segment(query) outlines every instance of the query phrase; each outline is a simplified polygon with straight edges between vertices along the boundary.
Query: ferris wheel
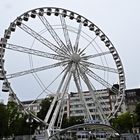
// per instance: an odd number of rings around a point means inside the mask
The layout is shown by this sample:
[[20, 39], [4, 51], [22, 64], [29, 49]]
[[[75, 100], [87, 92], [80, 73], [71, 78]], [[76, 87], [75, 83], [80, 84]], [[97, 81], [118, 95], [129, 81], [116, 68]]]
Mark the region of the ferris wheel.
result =
[[[49, 123], [49, 128], [53, 128], [57, 119], [57, 124], [61, 124], [64, 113], [64, 105], [67, 100], [67, 96], [71, 93], [78, 93], [85, 115], [86, 120], [92, 120], [93, 116], [89, 107], [84, 97], [84, 91], [89, 92], [93, 103], [96, 109], [96, 113], [104, 124], [108, 124], [109, 120], [118, 112], [124, 98], [125, 80], [125, 76], [123, 66], [119, 55], [114, 46], [102, 30], [92, 22], [83, 16], [71, 11], [65, 9], [52, 7], [43, 7], [28, 11], [16, 18], [5, 31], [3, 36], [0, 41], [0, 80], [3, 80], [2, 91], [7, 92], [22, 106], [22, 101], [27, 100], [33, 100], [33, 102], [38, 99], [43, 98], [50, 94], [55, 94], [54, 99], [44, 121], [34, 116], [41, 121], [47, 123], [55, 104], [57, 104], [53, 114]], [[105, 102], [100, 91], [105, 89], [111, 91], [112, 94], [108, 94], [109, 102]], [[119, 86], [112, 86], [116, 84]]]

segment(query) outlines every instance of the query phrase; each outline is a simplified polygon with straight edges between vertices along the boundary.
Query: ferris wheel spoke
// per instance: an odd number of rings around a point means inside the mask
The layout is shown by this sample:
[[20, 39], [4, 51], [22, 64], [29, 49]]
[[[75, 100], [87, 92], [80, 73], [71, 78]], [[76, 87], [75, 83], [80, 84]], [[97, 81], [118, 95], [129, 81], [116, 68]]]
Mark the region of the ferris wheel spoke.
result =
[[[99, 100], [99, 102], [102, 107], [102, 108], [108, 105], [100, 95], [98, 92], [96, 94], [96, 90], [92, 82], [90, 81], [89, 81], [93, 90], [94, 90], [95, 96], [95, 97], [91, 94], [93, 101], [96, 97], [96, 100]], [[105, 107], [106, 111], [111, 111], [110, 108], [110, 106], [107, 110]], [[104, 111], [104, 110], [103, 109], [103, 111]]]
[[77, 54], [79, 42], [82, 28], [82, 23], [80, 23], [79, 26], [76, 39], [74, 47], [75, 50], [74, 50]]
[[10, 91], [11, 92], [9, 96], [13, 96], [11, 97], [14, 98], [14, 99], [19, 106], [19, 108], [23, 110], [24, 112], [25, 113], [29, 115], [30, 114], [35, 120], [44, 124], [45, 125], [47, 125], [44, 121], [37, 117], [34, 113], [29, 110], [26, 110], [26, 109], [23, 104], [16, 95], [11, 88]]
[[68, 51], [68, 50], [65, 45], [55, 31], [48, 21], [44, 16], [39, 16], [39, 18], [47, 29], [51, 35], [57, 43], [61, 49], [63, 49], [65, 52], [66, 54]]
[[82, 68], [87, 75], [88, 75], [101, 84], [107, 88], [108, 88], [114, 92], [116, 94], [118, 94], [118, 89], [114, 88], [112, 90], [112, 85], [102, 78], [86, 67], [81, 66], [83, 67]]
[[72, 44], [69, 36], [67, 25], [65, 19], [61, 14], [60, 17], [61, 23], [63, 30], [64, 35], [66, 43], [66, 44], [69, 50], [73, 52]]
[[99, 115], [101, 119], [104, 124], [109, 124], [109, 123], [105, 114], [104, 113], [103, 109], [102, 109], [101, 105], [97, 99], [95, 95], [95, 93], [90, 82], [90, 81], [87, 76], [85, 72], [85, 69], [83, 67], [79, 67], [79, 69], [81, 76], [83, 79], [89, 90], [89, 92], [90, 92], [93, 99], [98, 110], [99, 114]]
[[96, 38], [97, 36], [91, 40], [82, 50], [80, 50], [79, 54], [82, 54], [92, 43]]
[[40, 42], [46, 46], [50, 49], [59, 54], [60, 55], [65, 55], [65, 51], [62, 49], [53, 44], [46, 39], [38, 33], [36, 32], [32, 29], [26, 25], [22, 23], [19, 27], [30, 35], [34, 38], [38, 40]]
[[88, 120], [92, 120], [92, 116], [87, 105], [82, 93], [82, 89], [80, 85], [81, 85], [80, 82], [81, 84], [80, 79], [80, 78], [77, 71], [73, 73], [74, 81], [78, 92], [81, 100], [84, 106], [86, 114], [86, 116]]
[[71, 71], [70, 71], [67, 77], [65, 84], [63, 88], [63, 91], [61, 92], [66, 93], [68, 90], [69, 86], [72, 75]]
[[105, 51], [107, 52], [104, 52], [92, 55], [84, 56], [81, 57], [81, 59], [86, 60], [93, 58], [98, 57], [105, 55], [110, 54], [110, 51]]
[[60, 91], [64, 82], [67, 75], [70, 69], [70, 65], [72, 64], [69, 64], [66, 68], [64, 72], [64, 74], [61, 80], [58, 88], [56, 92], [57, 93], [59, 94], [56, 94], [56, 95], [53, 100], [50, 107], [49, 108], [49, 109], [45, 117], [44, 121], [47, 122], [48, 122], [50, 116], [53, 110], [55, 103], [56, 105], [57, 100], [60, 95], [61, 92]]
[[[61, 86], [59, 89], [59, 94], [58, 92], [59, 96], [57, 94], [57, 99], [56, 97], [57, 101], [57, 105], [55, 109], [52, 117], [49, 124], [48, 128], [52, 128], [53, 125], [54, 127], [55, 120], [56, 122], [57, 116], [61, 116], [61, 113], [63, 112], [59, 112], [62, 106], [61, 106], [63, 102], [65, 93], [67, 93], [69, 86], [72, 75], [72, 73], [70, 69], [72, 68], [70, 66], [69, 72], [68, 70], [64, 76], [64, 81], [62, 81]], [[60, 92], [60, 88], [62, 88], [62, 92]], [[59, 120], [60, 118], [61, 117], [58, 118]], [[58, 121], [57, 124], [59, 123]]]
[[110, 72], [114, 73], [118, 73], [118, 70], [114, 68], [107, 67], [96, 64], [89, 62], [86, 61], [82, 61], [82, 65], [84, 65], [84, 66], [96, 69]]
[[11, 74], [6, 75], [7, 79], [9, 79], [17, 77], [22, 76], [33, 73], [38, 72], [49, 69], [61, 66], [62, 65], [64, 65], [68, 62], [66, 61], [62, 61], [64, 62], [60, 62], [53, 64], [45, 66], [32, 69], [19, 72]]
[[[32, 103], [28, 105], [29, 106], [25, 109], [27, 109], [40, 97], [46, 90], [49, 91], [48, 87], [49, 88], [63, 73], [65, 73], [64, 75], [66, 75], [66, 73], [67, 71], [68, 73], [68, 65], [65, 69], [64, 67], [64, 70], [63, 70], [50, 82], [46, 88], [45, 84], [44, 87], [42, 88], [44, 88], [42, 92], [38, 95]], [[63, 81], [64, 81], [64, 76], [62, 79], [59, 87], [57, 93], [60, 93], [61, 86]], [[51, 93], [52, 93], [52, 92], [51, 91]], [[65, 72], [65, 71], [66, 71], [66, 72]]]
[[71, 66], [71, 64], [68, 64], [66, 68], [63, 76], [58, 89], [57, 88], [57, 93], [60, 93], [60, 89], [61, 90], [65, 80], [70, 70]]
[[49, 58], [57, 60], [63, 60], [67, 58], [67, 57], [55, 54], [53, 54], [41, 51], [29, 48], [28, 48], [21, 46], [13, 44], [11, 44], [7, 43], [6, 49], [10, 49], [11, 50], [25, 53], [30, 54], [37, 56], [48, 58]]

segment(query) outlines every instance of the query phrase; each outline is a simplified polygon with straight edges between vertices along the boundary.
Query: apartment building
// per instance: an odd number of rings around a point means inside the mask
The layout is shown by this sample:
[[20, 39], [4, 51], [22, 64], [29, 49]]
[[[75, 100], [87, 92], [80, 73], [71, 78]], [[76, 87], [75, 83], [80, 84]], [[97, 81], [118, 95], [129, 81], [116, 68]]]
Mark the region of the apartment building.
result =
[[41, 103], [43, 99], [36, 99], [38, 100], [33, 101], [35, 100], [22, 101], [22, 103], [24, 107], [25, 108], [29, 108], [30, 111], [35, 113], [36, 116], [39, 111], [40, 111], [41, 107]]
[[[68, 116], [66, 117], [75, 116], [83, 116], [85, 115], [83, 103], [82, 102], [79, 93], [75, 92], [71, 92], [66, 96], [65, 113]], [[95, 93], [97, 99], [100, 103], [103, 110], [106, 115], [110, 114], [110, 112], [115, 105], [116, 99], [117, 97], [108, 89], [103, 89], [101, 90], [96, 90]], [[135, 110], [136, 104], [140, 102], [140, 88], [136, 88], [138, 89], [129, 89], [125, 91], [125, 101], [122, 105], [118, 112], [118, 115], [127, 111], [133, 112]], [[92, 96], [89, 92], [90, 91], [85, 91], [81, 94], [83, 95], [83, 99], [88, 107], [90, 112], [93, 117], [98, 116], [98, 112], [94, 102]], [[24, 101], [22, 102], [25, 108], [27, 108], [28, 106], [29, 110], [30, 110], [36, 114], [40, 111], [41, 107], [40, 105], [43, 99], [39, 99], [33, 102], [33, 100], [28, 101]], [[55, 94], [51, 95], [54, 96], [54, 95]]]
[[137, 104], [140, 103], [140, 88], [137, 88], [133, 89], [127, 89], [125, 92], [125, 99], [126, 107], [127, 111], [132, 112], [134, 112], [135, 109]]
[[[99, 114], [97, 110], [97, 108], [95, 104], [95, 101], [93, 101], [93, 97], [89, 91], [86, 91], [82, 93], [83, 98], [81, 101], [81, 98], [79, 94], [80, 93], [76, 93], [72, 92], [69, 94], [68, 93], [67, 105], [66, 109], [67, 117], [74, 116], [83, 116], [85, 115], [84, 106], [82, 100], [84, 100], [86, 104], [89, 109], [90, 112], [93, 117], [94, 118], [98, 116]], [[98, 100], [98, 101], [101, 105], [101, 107], [106, 115], [110, 114], [110, 112], [115, 103], [115, 100], [112, 100], [112, 98], [116, 98], [116, 96], [111, 94], [110, 90], [108, 89], [101, 89], [103, 90], [99, 90], [95, 91], [96, 100]]]

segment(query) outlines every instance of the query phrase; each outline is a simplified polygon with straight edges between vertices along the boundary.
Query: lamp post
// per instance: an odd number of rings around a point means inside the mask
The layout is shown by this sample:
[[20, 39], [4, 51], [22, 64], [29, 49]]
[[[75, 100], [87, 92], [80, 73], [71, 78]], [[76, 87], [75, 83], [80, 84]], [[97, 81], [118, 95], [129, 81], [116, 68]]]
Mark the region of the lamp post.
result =
[[130, 115], [132, 123], [132, 134], [134, 131], [134, 114], [132, 112]]
[[32, 139], [31, 135], [31, 131], [33, 120], [31, 117], [32, 116], [29, 116], [26, 121], [28, 124], [29, 122], [29, 140], [31, 140]]

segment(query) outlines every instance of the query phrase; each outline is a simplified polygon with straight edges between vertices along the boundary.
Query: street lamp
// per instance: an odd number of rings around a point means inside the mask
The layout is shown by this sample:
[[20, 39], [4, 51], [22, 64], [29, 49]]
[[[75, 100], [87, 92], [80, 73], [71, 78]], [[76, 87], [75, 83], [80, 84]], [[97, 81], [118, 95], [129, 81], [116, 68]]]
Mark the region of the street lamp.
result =
[[134, 114], [132, 112], [130, 115], [132, 123], [132, 134], [134, 131]]
[[26, 121], [28, 124], [29, 122], [29, 139], [31, 140], [32, 139], [31, 136], [31, 131], [33, 120], [31, 117], [32, 116], [29, 116]]

